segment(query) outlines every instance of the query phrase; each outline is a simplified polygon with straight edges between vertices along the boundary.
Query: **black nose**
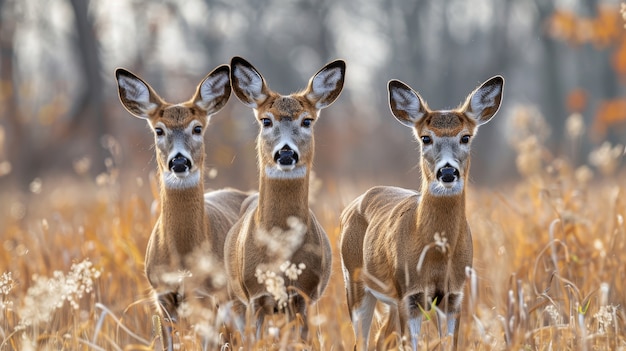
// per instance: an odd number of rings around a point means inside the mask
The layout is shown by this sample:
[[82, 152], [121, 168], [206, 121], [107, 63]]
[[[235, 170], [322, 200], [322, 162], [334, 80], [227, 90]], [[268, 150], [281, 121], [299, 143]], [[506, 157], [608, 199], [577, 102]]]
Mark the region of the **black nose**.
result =
[[175, 157], [170, 160], [169, 165], [170, 170], [176, 173], [182, 173], [188, 171], [191, 167], [192, 165], [190, 160], [181, 154], [179, 152]]
[[441, 181], [447, 183], [454, 182], [459, 176], [459, 171], [455, 168], [450, 165], [451, 164], [446, 164], [444, 167], [440, 168], [437, 172], [437, 178]]
[[298, 161], [298, 154], [292, 149], [287, 145], [284, 145], [274, 156], [274, 161], [280, 164], [281, 165], [287, 166], [296, 164]]

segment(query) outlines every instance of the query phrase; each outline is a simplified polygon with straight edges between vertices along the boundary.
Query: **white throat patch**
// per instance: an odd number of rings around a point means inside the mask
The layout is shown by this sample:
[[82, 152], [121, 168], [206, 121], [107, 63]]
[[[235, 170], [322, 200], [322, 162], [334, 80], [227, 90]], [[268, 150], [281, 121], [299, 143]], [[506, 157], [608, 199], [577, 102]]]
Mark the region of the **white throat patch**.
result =
[[165, 188], [169, 189], [180, 190], [186, 189], [198, 186], [201, 180], [200, 171], [196, 169], [187, 173], [187, 175], [183, 177], [178, 177], [172, 172], [168, 170], [163, 173], [163, 181]]
[[265, 166], [265, 174], [267, 178], [272, 179], [295, 179], [304, 178], [307, 173], [307, 166], [303, 165], [297, 166], [290, 170], [283, 170], [274, 165], [270, 166]]
[[459, 195], [462, 191], [464, 187], [464, 180], [461, 178], [456, 181], [449, 187], [444, 186], [442, 183], [436, 180], [432, 181], [429, 185], [429, 190], [430, 194], [437, 196], [452, 196]]

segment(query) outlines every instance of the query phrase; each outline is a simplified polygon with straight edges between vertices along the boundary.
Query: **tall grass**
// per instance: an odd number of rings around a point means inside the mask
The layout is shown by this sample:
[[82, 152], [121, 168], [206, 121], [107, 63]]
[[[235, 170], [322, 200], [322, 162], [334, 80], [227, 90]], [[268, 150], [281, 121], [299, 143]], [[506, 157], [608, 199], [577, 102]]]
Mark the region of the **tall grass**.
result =
[[[541, 140], [530, 134], [515, 141], [522, 180], [495, 188], [470, 187], [468, 195], [468, 216], [474, 239], [474, 268], [467, 271], [467, 284], [460, 332], [464, 350], [626, 350], [625, 306], [626, 302], [626, 241], [624, 221], [626, 210], [624, 173], [618, 173], [622, 150], [615, 153], [616, 146], [604, 146], [591, 159], [593, 166], [574, 167], [568, 160], [551, 156], [543, 149]], [[94, 179], [79, 175], [70, 178], [42, 178], [33, 182], [30, 193], [22, 194], [3, 190], [0, 212], [0, 350], [148, 350], [160, 346], [154, 332], [155, 314], [143, 270], [143, 259], [148, 237], [154, 222], [149, 176], [121, 180], [119, 170], [109, 161], [107, 172]], [[353, 348], [354, 339], [346, 305], [337, 247], [339, 239], [338, 217], [344, 205], [366, 189], [352, 182], [337, 182], [322, 179], [315, 196], [314, 209], [333, 245], [334, 260], [331, 281], [324, 295], [309, 312], [310, 340], [304, 343], [292, 337], [290, 325], [279, 324], [253, 347], [267, 349], [296, 349], [348, 350]], [[173, 332], [176, 348], [191, 350], [203, 349], [205, 344], [197, 328], [182, 322]], [[435, 349], [443, 345], [436, 332], [435, 319], [429, 318], [424, 325], [420, 349]], [[241, 341], [236, 338], [224, 349], [240, 349]]]

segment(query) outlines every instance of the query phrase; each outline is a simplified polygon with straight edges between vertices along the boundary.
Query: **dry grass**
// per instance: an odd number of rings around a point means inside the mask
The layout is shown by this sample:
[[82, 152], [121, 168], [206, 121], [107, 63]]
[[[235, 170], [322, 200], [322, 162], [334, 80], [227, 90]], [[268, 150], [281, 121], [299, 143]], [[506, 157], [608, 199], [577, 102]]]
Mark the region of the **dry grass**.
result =
[[[584, 168], [574, 170], [563, 160], [543, 157], [535, 168], [526, 166], [524, 180], [495, 190], [471, 187], [468, 196], [468, 215], [474, 238], [474, 270], [469, 272], [461, 328], [462, 343], [467, 350], [626, 350], [626, 334], [624, 309], [626, 294], [626, 241], [624, 224], [626, 179], [623, 175], [611, 177], [598, 175], [590, 179]], [[143, 255], [154, 220], [151, 210], [152, 197], [148, 177], [124, 182], [118, 180], [118, 170], [111, 166], [108, 173], [96, 179], [46, 180], [33, 183], [29, 194], [14, 194], [3, 190], [0, 212], [1, 233], [0, 278], [0, 350], [147, 350], [159, 345], [153, 334], [153, 308], [148, 296], [149, 287], [143, 273]], [[334, 261], [331, 282], [320, 302], [310, 308], [311, 339], [308, 346], [290, 338], [289, 326], [284, 326], [277, 337], [259, 341], [253, 348], [342, 350], [353, 349], [353, 334], [348, 315], [337, 247], [339, 234], [338, 219], [342, 206], [366, 189], [353, 184], [340, 184], [323, 180], [320, 190], [315, 196], [314, 209], [333, 243]], [[175, 332], [175, 341], [182, 350], [204, 349], [200, 329], [184, 324]], [[442, 342], [437, 336], [434, 321], [424, 323], [425, 336], [421, 349], [437, 349]], [[225, 349], [238, 349], [237, 341]]]

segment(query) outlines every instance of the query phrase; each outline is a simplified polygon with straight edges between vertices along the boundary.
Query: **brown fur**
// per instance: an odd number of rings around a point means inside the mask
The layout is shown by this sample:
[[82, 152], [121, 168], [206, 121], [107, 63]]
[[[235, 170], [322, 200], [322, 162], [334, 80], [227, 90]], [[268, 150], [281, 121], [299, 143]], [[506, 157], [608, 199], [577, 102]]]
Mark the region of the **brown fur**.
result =
[[[145, 261], [146, 275], [153, 289], [157, 304], [164, 317], [176, 321], [178, 317], [178, 308], [183, 299], [188, 299], [195, 296], [191, 291], [216, 297], [218, 301], [224, 301], [227, 296], [226, 287], [214, 286], [206, 272], [202, 272], [184, 280], [184, 286], [176, 279], [172, 279], [171, 274], [186, 271], [198, 273], [197, 262], [199, 258], [210, 258], [215, 264], [215, 274], [223, 270], [223, 250], [226, 234], [238, 218], [242, 202], [249, 195], [234, 189], [224, 189], [205, 193], [203, 181], [205, 151], [202, 136], [208, 125], [208, 117], [221, 109], [230, 96], [229, 71], [228, 66], [220, 66], [208, 75], [198, 87], [195, 94], [189, 101], [175, 105], [163, 101], [149, 85], [128, 71], [120, 69], [116, 72], [121, 102], [131, 114], [147, 120], [155, 134], [155, 151], [160, 180], [160, 212], [147, 246]], [[180, 188], [168, 186], [163, 174], [168, 171], [169, 155], [176, 139], [184, 136], [184, 149], [189, 153], [192, 163], [199, 173], [199, 180], [196, 185]], [[201, 86], [209, 79], [217, 79], [215, 98], [202, 97]], [[194, 138], [188, 130], [192, 124], [202, 127], [202, 134]], [[167, 135], [160, 137], [156, 133], [156, 127], [167, 129]], [[149, 92], [149, 98], [137, 92], [144, 88]], [[211, 309], [215, 302], [203, 303]], [[224, 84], [223, 92], [218, 85]]]
[[[328, 65], [317, 74], [328, 71], [341, 73], [341, 79], [332, 87], [331, 98], [320, 96], [311, 97], [313, 78], [309, 84], [309, 89], [299, 93], [283, 96], [270, 90], [261, 76], [248, 62], [240, 58], [233, 58], [231, 76], [234, 92], [242, 102], [255, 110], [259, 121], [270, 118], [273, 127], [265, 127], [261, 124], [257, 140], [258, 162], [260, 174], [258, 194], [246, 200], [241, 218], [229, 232], [226, 242], [226, 267], [235, 294], [247, 307], [248, 324], [257, 325], [256, 335], [260, 336], [265, 315], [282, 310], [273, 295], [268, 292], [264, 282], [259, 283], [256, 273], [258, 269], [272, 271], [283, 278], [290, 298], [286, 311], [292, 321], [298, 314], [303, 318], [302, 337], [307, 338], [306, 311], [308, 301], [316, 301], [327, 287], [331, 270], [331, 250], [328, 237], [308, 206], [309, 186], [309, 175], [313, 160], [314, 144], [312, 127], [303, 127], [304, 118], [315, 121], [320, 109], [332, 103], [342, 89], [345, 64], [337, 61]], [[298, 149], [297, 167], [306, 167], [306, 173], [294, 178], [273, 178], [266, 175], [266, 168], [276, 168], [277, 164], [274, 158], [274, 150], [282, 137], [288, 137]], [[262, 233], [278, 229], [279, 235], [274, 239], [280, 243], [288, 243], [291, 238], [285, 236], [289, 231], [288, 220], [293, 216], [306, 226], [301, 242], [287, 252], [268, 250], [262, 242]], [[296, 265], [302, 263], [306, 266], [296, 280], [291, 280], [276, 268], [287, 260]], [[246, 79], [252, 76], [263, 84], [261, 90], [254, 94], [248, 93]], [[321, 99], [328, 99], [320, 108], [315, 108]]]
[[455, 111], [442, 112], [434, 111], [427, 116], [422, 123], [419, 123], [416, 127], [418, 131], [425, 128], [433, 132], [438, 136], [451, 136], [459, 134], [464, 129], [473, 130], [476, 125], [475, 122], [463, 114]]
[[[357, 338], [356, 348], [366, 350], [371, 322], [377, 298], [390, 305], [388, 317], [379, 334], [377, 347], [382, 348], [388, 336], [397, 331], [416, 347], [418, 338], [409, 329], [410, 320], [420, 320], [422, 310], [428, 311], [434, 300], [454, 323], [455, 347], [458, 333], [458, 319], [465, 280], [465, 268], [471, 267], [473, 252], [471, 234], [465, 215], [465, 189], [463, 185], [467, 183], [469, 167], [469, 144], [460, 142], [462, 136], [473, 136], [477, 127], [491, 118], [499, 106], [502, 82], [500, 78], [493, 78], [469, 96], [465, 105], [455, 111], [430, 111], [416, 93], [399, 81], [390, 82], [390, 104], [395, 117], [402, 123], [413, 128], [417, 138], [427, 137], [432, 140], [421, 146], [421, 161], [422, 179], [421, 192], [388, 186], [378, 186], [370, 189], [347, 206], [341, 214], [341, 240], [340, 247], [349, 309]], [[431, 192], [432, 183], [437, 182], [437, 164], [441, 163], [439, 151], [445, 148], [447, 153], [453, 153], [453, 163], [459, 163], [458, 176], [463, 182], [458, 192], [444, 195]], [[488, 95], [489, 99], [472, 103], [471, 97], [478, 93]], [[470, 115], [469, 108], [478, 109], [476, 117]], [[446, 244], [442, 245], [441, 238], [445, 236]], [[488, 104], [497, 104], [495, 109]], [[438, 239], [441, 245], [435, 245]]]

